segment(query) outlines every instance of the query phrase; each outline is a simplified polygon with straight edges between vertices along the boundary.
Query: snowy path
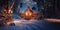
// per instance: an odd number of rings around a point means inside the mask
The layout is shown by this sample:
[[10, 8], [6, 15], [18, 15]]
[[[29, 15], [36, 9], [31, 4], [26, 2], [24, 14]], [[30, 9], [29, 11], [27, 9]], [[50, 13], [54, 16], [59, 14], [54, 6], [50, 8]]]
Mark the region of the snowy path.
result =
[[60, 23], [47, 22], [48, 21], [38, 20], [27, 20], [21, 21], [20, 19], [20, 23], [18, 22], [17, 21], [15, 25], [17, 26], [12, 26], [4, 27], [0, 27], [0, 30], [59, 30], [60, 28]]

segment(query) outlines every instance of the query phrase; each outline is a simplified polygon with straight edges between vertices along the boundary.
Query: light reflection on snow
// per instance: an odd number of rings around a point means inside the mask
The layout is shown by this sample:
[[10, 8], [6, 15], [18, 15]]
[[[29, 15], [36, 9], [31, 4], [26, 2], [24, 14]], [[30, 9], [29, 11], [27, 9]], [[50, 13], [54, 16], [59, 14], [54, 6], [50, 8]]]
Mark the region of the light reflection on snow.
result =
[[24, 20], [14, 19], [13, 21], [9, 22], [7, 22], [7, 25], [11, 24], [9, 23], [14, 23], [15, 25], [22, 24], [20, 23], [25, 24], [31, 24], [37, 21], [38, 20], [26, 20], [22, 19]]

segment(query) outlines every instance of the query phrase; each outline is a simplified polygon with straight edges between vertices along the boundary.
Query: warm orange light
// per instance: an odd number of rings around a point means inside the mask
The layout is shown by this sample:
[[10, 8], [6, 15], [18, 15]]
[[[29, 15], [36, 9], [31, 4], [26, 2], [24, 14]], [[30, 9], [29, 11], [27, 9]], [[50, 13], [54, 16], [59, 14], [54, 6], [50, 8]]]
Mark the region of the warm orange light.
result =
[[9, 10], [8, 13], [12, 13], [12, 10]]
[[27, 17], [31, 17], [32, 13], [30, 11], [26, 11], [25, 14]]
[[31, 16], [31, 13], [27, 12], [26, 11], [26, 16]]

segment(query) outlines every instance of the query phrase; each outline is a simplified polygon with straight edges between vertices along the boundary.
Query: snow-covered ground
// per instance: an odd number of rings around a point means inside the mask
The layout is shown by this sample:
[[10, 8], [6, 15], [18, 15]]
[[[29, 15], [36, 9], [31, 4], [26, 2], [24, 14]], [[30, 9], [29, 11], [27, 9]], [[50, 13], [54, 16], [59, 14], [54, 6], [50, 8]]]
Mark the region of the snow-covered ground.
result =
[[12, 24], [12, 22], [15, 23], [15, 26], [10, 26], [4, 27], [0, 27], [0, 30], [60, 30], [60, 23], [55, 22], [54, 24], [54, 22], [50, 22], [43, 20], [23, 20], [13, 19], [15, 20], [11, 22]]

